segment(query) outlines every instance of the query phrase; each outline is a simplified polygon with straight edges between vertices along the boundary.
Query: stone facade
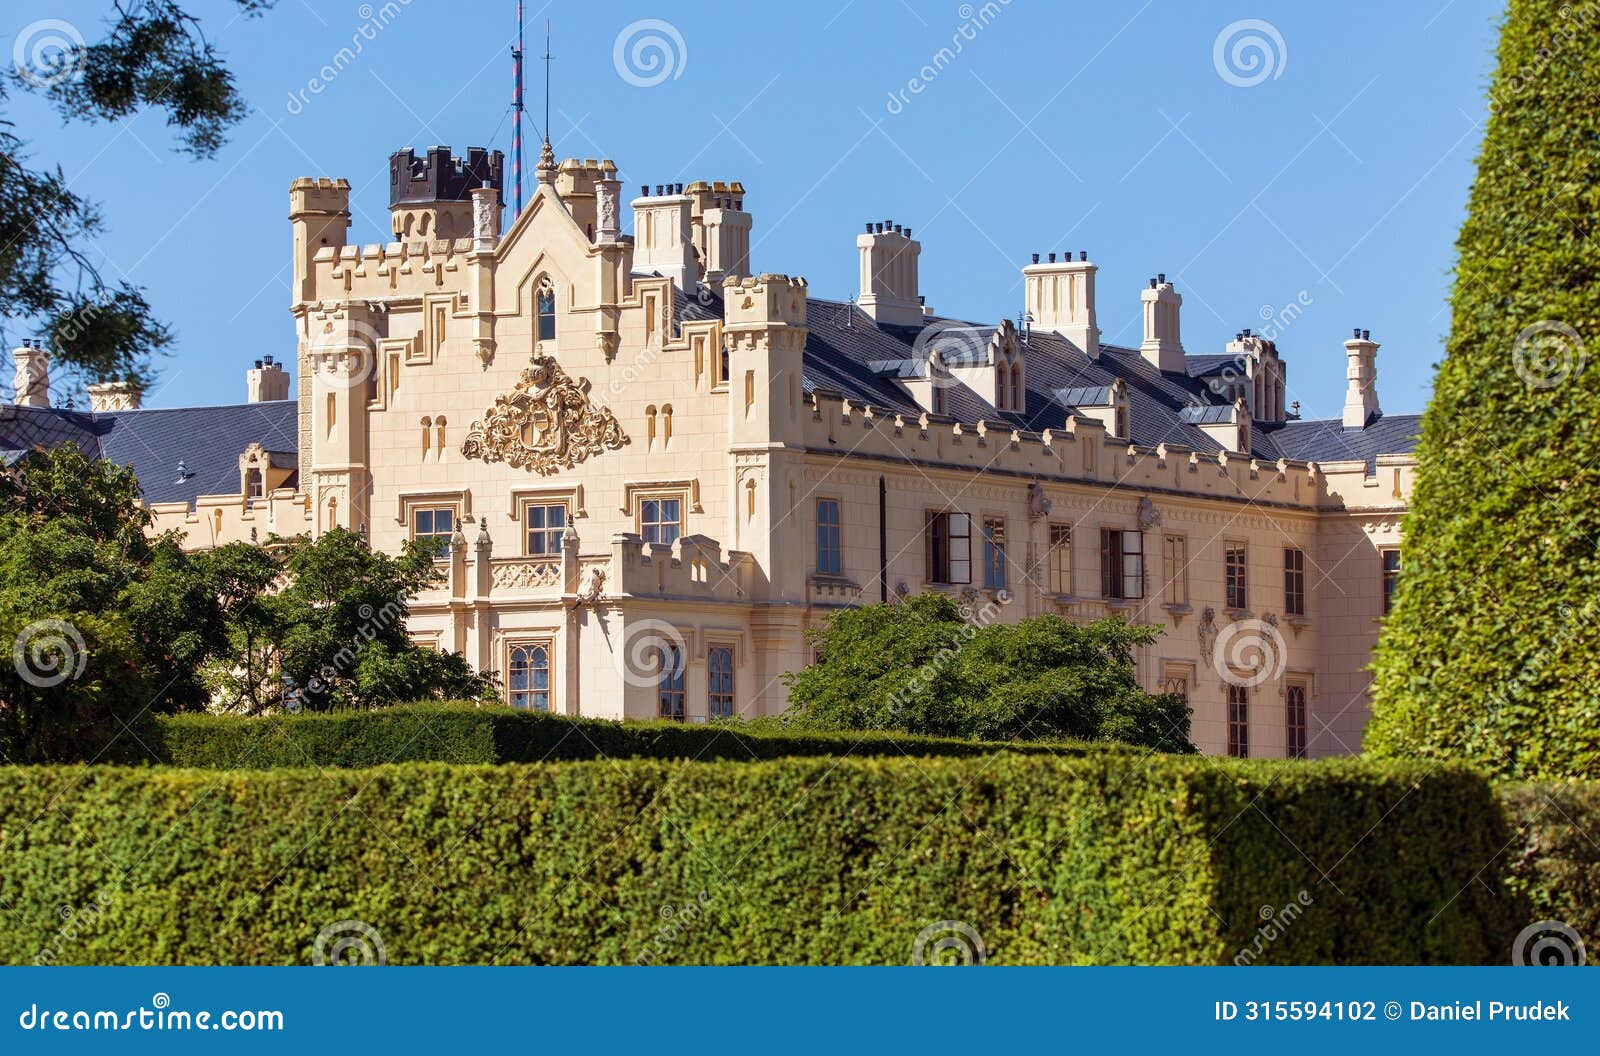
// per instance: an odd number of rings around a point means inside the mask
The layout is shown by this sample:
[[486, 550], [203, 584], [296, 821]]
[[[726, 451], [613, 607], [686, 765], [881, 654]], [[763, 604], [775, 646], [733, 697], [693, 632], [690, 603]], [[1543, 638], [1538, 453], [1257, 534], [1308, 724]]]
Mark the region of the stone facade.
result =
[[[936, 588], [1004, 621], [1048, 613], [1082, 621], [1113, 614], [1163, 627], [1163, 638], [1136, 659], [1145, 685], [1188, 694], [1198, 746], [1216, 754], [1246, 736], [1250, 755], [1354, 752], [1367, 714], [1365, 669], [1383, 611], [1385, 551], [1395, 548], [1413, 474], [1414, 421], [1377, 413], [1375, 343], [1359, 332], [1348, 348], [1353, 389], [1344, 421], [1302, 422], [1284, 407], [1284, 368], [1274, 341], [1243, 331], [1221, 356], [1186, 356], [1177, 330], [1181, 299], [1164, 276], [1141, 293], [1147, 335], [1138, 349], [1103, 346], [1095, 320], [1095, 267], [1084, 252], [1024, 266], [1030, 319], [989, 325], [941, 319], [923, 306], [912, 232], [885, 221], [856, 236], [862, 286], [848, 303], [812, 298], [805, 279], [749, 272], [751, 218], [738, 182], [646, 186], [632, 201], [633, 234], [621, 233], [621, 187], [612, 162], [543, 159], [529, 205], [502, 226], [498, 156], [451, 157], [395, 155], [395, 231], [450, 231], [458, 237], [364, 244], [349, 240], [349, 186], [344, 180], [298, 179], [290, 189], [298, 437], [239, 447], [239, 492], [152, 504], [156, 529], [181, 528], [194, 546], [346, 526], [388, 551], [421, 534], [436, 537], [447, 583], [415, 602], [409, 630], [416, 640], [465, 654], [477, 668], [506, 673], [541, 649], [551, 709], [570, 715], [646, 718], [662, 709], [654, 652], [667, 643], [683, 656], [683, 717], [702, 721], [720, 705], [744, 716], [779, 713], [787, 704], [781, 676], [809, 660], [804, 633], [839, 608]], [[280, 382], [252, 369], [251, 400], [272, 399]], [[475, 177], [436, 180], [430, 164]]]

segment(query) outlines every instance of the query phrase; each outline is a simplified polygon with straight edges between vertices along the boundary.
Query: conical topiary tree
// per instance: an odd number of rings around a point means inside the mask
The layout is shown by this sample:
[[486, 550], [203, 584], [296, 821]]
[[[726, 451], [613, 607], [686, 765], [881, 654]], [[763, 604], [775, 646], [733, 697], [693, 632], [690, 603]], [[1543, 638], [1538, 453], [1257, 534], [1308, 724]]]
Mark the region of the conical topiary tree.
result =
[[1512, 777], [1600, 776], [1600, 147], [1600, 7], [1547, 0], [1510, 0], [1490, 94], [1490, 117], [1458, 249], [1451, 333], [1422, 424], [1419, 483], [1405, 524], [1401, 587], [1375, 656], [1374, 716], [1365, 739], [1370, 753], [1468, 761]]

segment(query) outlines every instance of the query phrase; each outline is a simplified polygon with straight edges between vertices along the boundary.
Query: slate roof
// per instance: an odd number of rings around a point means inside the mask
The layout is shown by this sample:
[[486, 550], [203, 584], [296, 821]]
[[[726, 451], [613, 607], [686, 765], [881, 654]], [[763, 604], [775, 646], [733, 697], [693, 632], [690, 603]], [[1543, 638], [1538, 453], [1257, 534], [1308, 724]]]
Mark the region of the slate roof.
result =
[[[14, 453], [71, 441], [91, 457], [102, 457], [135, 468], [147, 503], [191, 502], [200, 495], [237, 493], [240, 487], [238, 458], [250, 443], [260, 443], [271, 455], [271, 464], [287, 469], [297, 465], [297, 403], [290, 400], [227, 406], [107, 412], [100, 413], [0, 405], [0, 453]], [[185, 473], [179, 480], [178, 462], [183, 461]]]
[[[1059, 334], [1035, 330], [1025, 349], [1026, 413], [1001, 411], [962, 385], [945, 390], [948, 415], [966, 423], [981, 418], [1026, 430], [1061, 429], [1074, 407], [1105, 406], [1113, 383], [1122, 379], [1128, 399], [1130, 442], [1147, 447], [1165, 443], [1205, 453], [1219, 452], [1221, 446], [1198, 427], [1201, 422], [1228, 419], [1205, 380], [1235, 360], [1231, 355], [1187, 355], [1185, 374], [1161, 373], [1132, 348], [1102, 344], [1094, 361]], [[893, 413], [916, 415], [922, 411], [898, 379], [922, 376], [921, 355], [911, 354], [921, 327], [881, 326], [848, 302], [811, 297], [807, 303], [808, 336], [802, 373], [806, 392], [822, 390]], [[1345, 429], [1339, 420], [1295, 420], [1280, 424], [1257, 423], [1251, 431], [1252, 456], [1267, 460], [1336, 461], [1362, 459], [1371, 464], [1376, 455], [1414, 451], [1420, 415], [1380, 416], [1362, 429]], [[681, 319], [721, 318], [721, 291], [702, 286], [697, 296], [677, 297]], [[969, 344], [987, 343], [997, 328], [968, 321], [934, 317], [929, 324], [961, 327], [972, 334]]]

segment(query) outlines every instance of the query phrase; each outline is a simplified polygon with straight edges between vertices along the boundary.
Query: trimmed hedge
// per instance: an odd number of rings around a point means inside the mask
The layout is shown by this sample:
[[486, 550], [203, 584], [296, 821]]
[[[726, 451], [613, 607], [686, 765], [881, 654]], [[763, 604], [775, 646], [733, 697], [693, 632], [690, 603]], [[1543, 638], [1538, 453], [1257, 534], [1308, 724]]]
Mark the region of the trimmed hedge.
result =
[[[1245, 952], [1253, 963], [1502, 963], [1521, 922], [1502, 886], [1496, 857], [1507, 841], [1488, 785], [1466, 770], [1352, 763], [1298, 765], [1107, 754], [1067, 759], [1001, 753], [974, 758], [814, 759], [684, 765], [642, 759], [511, 767], [402, 764], [367, 770], [236, 772], [114, 767], [0, 768], [0, 956], [9, 963], [307, 964], [320, 930], [339, 921], [362, 920], [377, 930], [390, 963], [908, 963], [918, 934], [936, 922], [963, 921], [983, 937], [990, 963], [1235, 963]], [[1274, 914], [1279, 926], [1267, 940], [1262, 908], [1291, 906]]]
[[1508, 849], [1507, 886], [1530, 907], [1528, 920], [1557, 919], [1576, 929], [1587, 945], [1591, 962], [1600, 955], [1600, 841], [1600, 783], [1571, 783], [1563, 785], [1545, 784], [1521, 784], [1502, 788], [1501, 797], [1518, 838]]
[[886, 733], [791, 732], [768, 724], [687, 724], [667, 721], [625, 722], [571, 718], [491, 706], [421, 704], [365, 711], [295, 714], [257, 718], [199, 715], [157, 717], [135, 738], [125, 738], [120, 761], [221, 769], [297, 767], [362, 768], [397, 762], [514, 763], [631, 758], [715, 760], [750, 760], [819, 755], [960, 756], [991, 753], [1003, 749], [1026, 753], [1076, 756], [1092, 752], [1133, 751], [1128, 746], [1109, 742], [1048, 741], [1005, 744]]
[[1593, 83], [1600, 56], [1595, 7], [1561, 0], [1510, 0], [1501, 30], [1497, 71], [1489, 88], [1490, 116], [1459, 241], [1450, 334], [1421, 426], [1417, 488], [1404, 524], [1404, 563], [1398, 594], [1374, 657], [1373, 716], [1364, 736], [1367, 750], [1378, 755], [1471, 762], [1489, 773], [1516, 779], [1600, 778], [1600, 715], [1594, 686], [1600, 681], [1600, 476], [1593, 469], [1600, 453], [1600, 259], [1589, 219], [1600, 213], [1600, 112]]

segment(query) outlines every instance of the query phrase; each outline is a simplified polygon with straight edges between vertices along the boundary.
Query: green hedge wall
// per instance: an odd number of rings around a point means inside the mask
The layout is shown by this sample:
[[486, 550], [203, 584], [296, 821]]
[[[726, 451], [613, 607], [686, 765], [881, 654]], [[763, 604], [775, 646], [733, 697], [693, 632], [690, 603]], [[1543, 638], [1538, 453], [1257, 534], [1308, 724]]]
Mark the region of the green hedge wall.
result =
[[1586, 942], [1591, 963], [1600, 957], [1600, 783], [1504, 785], [1501, 796], [1517, 838], [1508, 849], [1507, 886], [1529, 906], [1529, 920], [1556, 919], [1573, 927]]
[[960, 756], [989, 753], [1001, 748], [1028, 753], [1077, 756], [1090, 752], [1133, 751], [1123, 744], [1060, 741], [1005, 745], [901, 734], [870, 733], [786, 732], [775, 725], [688, 724], [665, 721], [627, 723], [562, 717], [490, 706], [433, 704], [360, 711], [250, 718], [198, 715], [156, 717], [136, 737], [119, 740], [121, 762], [150, 762], [200, 768], [369, 767], [395, 762], [514, 763], [614, 758], [749, 760], [818, 755]]
[[17, 963], [307, 964], [323, 927], [353, 919], [375, 927], [390, 963], [908, 963], [918, 934], [938, 921], [965, 921], [983, 938], [990, 963], [1503, 962], [1521, 920], [1504, 890], [1495, 856], [1508, 842], [1488, 786], [1470, 772], [1405, 765], [1295, 765], [1105, 754], [1069, 759], [1001, 753], [967, 758], [829, 758], [689, 764], [642, 760], [497, 767], [415, 763], [360, 770], [208, 771], [118, 767], [0, 767], [0, 960]]

